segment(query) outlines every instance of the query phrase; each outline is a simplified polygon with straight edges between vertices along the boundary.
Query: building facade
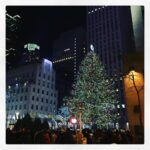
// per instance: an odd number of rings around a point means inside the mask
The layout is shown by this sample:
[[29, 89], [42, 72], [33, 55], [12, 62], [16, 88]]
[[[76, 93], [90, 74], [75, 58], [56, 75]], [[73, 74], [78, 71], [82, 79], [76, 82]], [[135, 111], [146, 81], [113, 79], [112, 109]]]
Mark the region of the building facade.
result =
[[52, 55], [53, 60], [53, 64], [57, 74], [57, 88], [59, 92], [59, 106], [63, 104], [62, 100], [64, 97], [69, 95], [72, 88], [72, 85], [77, 75], [77, 74], [79, 67], [80, 64], [86, 53], [86, 51], [85, 44], [86, 46], [85, 39], [85, 31], [81, 28], [77, 28], [64, 32], [66, 33], [62, 33], [58, 39], [54, 41], [53, 48], [53, 57]]
[[8, 71], [7, 74], [7, 81], [6, 102], [6, 120], [7, 126], [11, 124], [14, 124], [18, 118], [19, 117], [21, 118], [25, 116], [25, 114], [29, 113], [30, 114], [32, 118], [38, 117], [43, 118], [47, 118], [56, 114], [57, 112], [57, 100], [58, 94], [56, 89], [55, 88], [55, 71], [54, 71], [52, 66], [52, 62], [46, 59], [43, 59], [42, 62], [25, 65]]
[[94, 46], [95, 51], [104, 65], [108, 74], [109, 78], [115, 82], [115, 88], [118, 95], [117, 99], [119, 102], [118, 106], [117, 104], [118, 113], [121, 117], [119, 124], [122, 128], [129, 124], [128, 123], [127, 120], [126, 103], [124, 95], [123, 76], [123, 61], [122, 57], [125, 51], [135, 51], [135, 48], [133, 34], [132, 22], [131, 13], [130, 7], [126, 6], [89, 6], [91, 7], [87, 7], [87, 45], [89, 49], [91, 44], [95, 45]]

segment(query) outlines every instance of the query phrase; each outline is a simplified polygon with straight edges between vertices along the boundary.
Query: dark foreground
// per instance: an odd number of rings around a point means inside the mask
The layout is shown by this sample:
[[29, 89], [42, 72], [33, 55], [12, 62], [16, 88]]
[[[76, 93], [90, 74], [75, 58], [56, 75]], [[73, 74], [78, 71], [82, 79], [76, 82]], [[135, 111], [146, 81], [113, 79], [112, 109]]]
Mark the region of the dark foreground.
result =
[[44, 130], [33, 131], [24, 128], [17, 131], [12, 130], [12, 131], [9, 129], [6, 130], [6, 143], [9, 144], [114, 144], [112, 143], [121, 144], [132, 144], [133, 138], [130, 132], [131, 131], [124, 131], [112, 130], [108, 130], [104, 129], [104, 130], [97, 129], [93, 130], [87, 129], [83, 129], [81, 134], [79, 131], [73, 131], [68, 128], [61, 128], [56, 130], [52, 130], [48, 129], [49, 130], [44, 129]]

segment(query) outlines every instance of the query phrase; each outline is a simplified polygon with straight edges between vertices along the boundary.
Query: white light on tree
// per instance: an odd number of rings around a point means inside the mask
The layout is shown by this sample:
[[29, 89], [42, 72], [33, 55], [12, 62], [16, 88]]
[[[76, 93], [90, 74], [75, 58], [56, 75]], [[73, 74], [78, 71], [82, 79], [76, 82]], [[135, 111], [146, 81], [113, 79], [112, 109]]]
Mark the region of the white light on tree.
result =
[[90, 46], [91, 51], [94, 51], [94, 47], [92, 43]]

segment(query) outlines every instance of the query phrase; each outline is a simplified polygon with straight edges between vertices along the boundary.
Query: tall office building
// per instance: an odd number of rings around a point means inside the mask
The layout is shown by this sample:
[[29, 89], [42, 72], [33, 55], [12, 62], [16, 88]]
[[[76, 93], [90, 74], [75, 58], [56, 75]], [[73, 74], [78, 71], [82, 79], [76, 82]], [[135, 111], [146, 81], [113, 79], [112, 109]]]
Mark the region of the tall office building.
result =
[[29, 113], [30, 114], [32, 118], [38, 117], [43, 118], [48, 118], [50, 114], [51, 115], [55, 115], [57, 112], [57, 100], [58, 94], [56, 89], [55, 88], [55, 71], [54, 71], [52, 66], [52, 62], [46, 59], [43, 59], [42, 62], [29, 64], [10, 70], [7, 73], [7, 81], [6, 86], [7, 84], [6, 97], [6, 120], [7, 126], [11, 124], [14, 124], [18, 118], [19, 117], [21, 118], [25, 116], [25, 114]]
[[17, 36], [18, 34], [17, 33], [19, 28], [18, 28], [21, 17], [19, 15], [15, 15], [13, 16], [6, 12], [6, 68], [7, 70], [13, 68], [17, 63], [19, 59], [19, 51], [17, 49], [17, 42], [18, 36]]
[[118, 98], [119, 104], [117, 105], [118, 111], [119, 115], [120, 113], [121, 118], [119, 123], [121, 127], [125, 127], [127, 122], [126, 104], [124, 96], [123, 79], [123, 62], [122, 55], [128, 51], [133, 52], [135, 51], [134, 35], [133, 33], [132, 20], [130, 7], [126, 6], [90, 6], [92, 7], [87, 7], [87, 45], [89, 49], [91, 43], [95, 46], [95, 51], [98, 55], [100, 59], [105, 66], [107, 73], [111, 80], [113, 80], [115, 83], [116, 92], [118, 92]]
[[69, 95], [72, 87], [73, 82], [76, 77], [79, 67], [80, 64], [86, 53], [86, 50], [85, 45], [86, 47], [85, 38], [85, 31], [81, 28], [77, 28], [72, 30], [67, 31], [64, 33], [62, 33], [58, 39], [54, 41], [53, 48], [53, 57], [52, 55], [54, 67], [56, 71], [57, 81], [57, 86], [59, 93], [58, 100], [59, 98], [59, 107], [62, 103], [62, 101], [63, 97]]

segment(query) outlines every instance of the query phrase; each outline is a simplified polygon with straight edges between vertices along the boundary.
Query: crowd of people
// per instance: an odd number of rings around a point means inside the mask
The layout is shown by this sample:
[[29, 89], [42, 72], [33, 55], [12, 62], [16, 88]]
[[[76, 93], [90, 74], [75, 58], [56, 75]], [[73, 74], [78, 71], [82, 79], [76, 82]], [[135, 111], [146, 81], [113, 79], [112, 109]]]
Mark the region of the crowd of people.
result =
[[63, 128], [56, 129], [58, 130], [45, 129], [34, 131], [34, 132], [28, 129], [24, 128], [17, 131], [15, 130], [10, 130], [9, 127], [6, 131], [6, 143], [9, 144], [132, 144], [132, 136], [130, 132], [131, 131], [126, 131], [110, 130], [102, 129], [104, 130], [98, 129], [93, 129], [95, 130], [87, 129], [83, 129], [82, 132], [78, 131], [72, 130], [71, 129], [62, 127]]
[[89, 129], [88, 128], [84, 129], [80, 132], [79, 130], [72, 128], [60, 127], [56, 129], [50, 128], [47, 119], [42, 122], [40, 118], [35, 118], [33, 121], [28, 113], [24, 118], [20, 119], [18, 119], [14, 126], [11, 130], [8, 128], [6, 130], [6, 144], [132, 144], [133, 142], [133, 138], [131, 132], [127, 130], [106, 129], [99, 129], [96, 127]]

